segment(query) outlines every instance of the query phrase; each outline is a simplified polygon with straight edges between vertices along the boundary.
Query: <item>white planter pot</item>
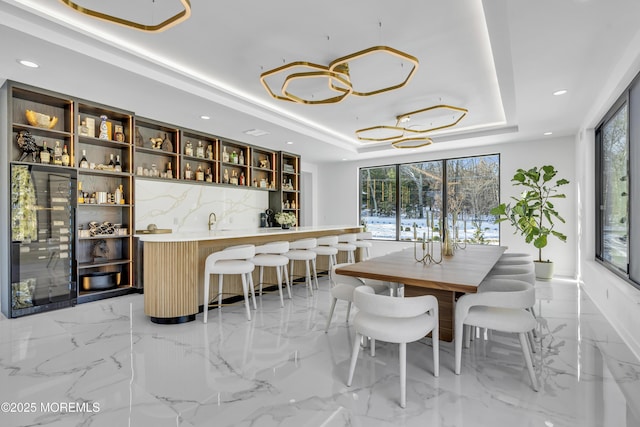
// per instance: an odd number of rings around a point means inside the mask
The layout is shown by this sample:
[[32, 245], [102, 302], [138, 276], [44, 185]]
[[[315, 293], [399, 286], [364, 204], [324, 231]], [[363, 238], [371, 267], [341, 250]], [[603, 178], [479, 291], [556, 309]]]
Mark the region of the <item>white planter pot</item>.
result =
[[554, 262], [544, 262], [534, 261], [535, 271], [535, 275], [537, 279], [542, 280], [550, 280], [553, 278], [554, 268]]

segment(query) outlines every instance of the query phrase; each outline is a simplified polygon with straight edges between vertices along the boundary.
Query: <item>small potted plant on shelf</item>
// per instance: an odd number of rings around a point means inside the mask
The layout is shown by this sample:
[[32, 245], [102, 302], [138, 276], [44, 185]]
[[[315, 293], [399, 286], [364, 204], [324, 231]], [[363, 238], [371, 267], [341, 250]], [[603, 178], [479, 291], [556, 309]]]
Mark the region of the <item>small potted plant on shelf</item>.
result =
[[558, 192], [558, 188], [569, 183], [566, 179], [553, 180], [558, 173], [553, 165], [546, 165], [539, 168], [535, 167], [528, 170], [518, 169], [512, 180], [513, 185], [527, 187], [518, 197], [511, 197], [515, 201], [514, 205], [503, 203], [491, 210], [491, 214], [497, 216], [496, 223], [507, 221], [515, 228], [514, 234], [518, 232], [524, 237], [527, 243], [533, 243], [534, 247], [538, 249], [538, 258], [535, 262], [536, 278], [550, 280], [553, 275], [553, 263], [549, 260], [543, 260], [542, 249], [547, 246], [548, 236], [552, 235], [566, 243], [567, 236], [553, 229], [556, 221], [565, 222], [558, 212], [550, 199], [567, 197]]
[[285, 212], [279, 212], [275, 214], [275, 219], [278, 224], [280, 224], [282, 229], [289, 229], [291, 225], [292, 226], [295, 226], [297, 221], [296, 217], [293, 213]]

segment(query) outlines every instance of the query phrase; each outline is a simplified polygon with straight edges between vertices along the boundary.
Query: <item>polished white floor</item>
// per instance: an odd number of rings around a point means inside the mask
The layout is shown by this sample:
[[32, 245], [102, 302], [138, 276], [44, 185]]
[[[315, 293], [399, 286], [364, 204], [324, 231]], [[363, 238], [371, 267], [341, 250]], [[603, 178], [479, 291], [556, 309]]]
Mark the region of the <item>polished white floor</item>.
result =
[[[311, 298], [302, 284], [293, 287], [294, 298], [280, 308], [277, 292], [263, 296], [253, 321], [248, 322], [241, 304], [210, 311], [208, 325], [203, 324], [201, 314], [195, 322], [179, 325], [154, 325], [143, 315], [143, 295], [132, 295], [24, 318], [0, 321], [0, 402], [10, 402], [1, 406], [0, 426], [180, 426], [542, 426], [640, 426], [640, 364], [577, 285], [566, 280], [537, 284], [538, 341], [535, 362], [541, 389], [537, 393], [532, 390], [516, 337], [493, 333], [488, 340], [476, 339], [463, 356], [462, 375], [453, 374], [453, 344], [441, 344], [440, 378], [433, 378], [430, 339], [408, 345], [407, 408], [398, 405], [398, 346], [379, 342], [375, 358], [361, 351], [352, 388], [345, 385], [354, 333], [345, 322], [345, 305], [339, 303], [330, 333], [323, 332], [329, 305], [328, 281], [321, 278], [321, 290]], [[76, 405], [65, 411], [64, 404]]]

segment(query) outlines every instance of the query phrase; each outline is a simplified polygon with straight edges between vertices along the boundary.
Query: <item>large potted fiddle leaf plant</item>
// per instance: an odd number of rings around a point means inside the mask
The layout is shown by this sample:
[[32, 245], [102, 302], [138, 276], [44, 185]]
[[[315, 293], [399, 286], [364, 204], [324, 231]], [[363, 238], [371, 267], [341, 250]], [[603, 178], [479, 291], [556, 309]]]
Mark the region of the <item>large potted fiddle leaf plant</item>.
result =
[[490, 212], [497, 217], [496, 223], [507, 221], [516, 229], [514, 233], [520, 233], [527, 243], [531, 243], [538, 251], [538, 258], [535, 262], [536, 278], [550, 280], [553, 275], [553, 262], [543, 259], [542, 250], [548, 245], [548, 236], [554, 236], [565, 243], [567, 236], [554, 229], [556, 221], [564, 223], [564, 218], [558, 213], [552, 199], [566, 198], [565, 194], [559, 192], [558, 188], [569, 183], [567, 179], [555, 179], [557, 171], [553, 165], [546, 165], [539, 168], [535, 167], [528, 170], [518, 169], [511, 181], [513, 185], [525, 187], [522, 193], [517, 197], [510, 197], [516, 203], [502, 203]]

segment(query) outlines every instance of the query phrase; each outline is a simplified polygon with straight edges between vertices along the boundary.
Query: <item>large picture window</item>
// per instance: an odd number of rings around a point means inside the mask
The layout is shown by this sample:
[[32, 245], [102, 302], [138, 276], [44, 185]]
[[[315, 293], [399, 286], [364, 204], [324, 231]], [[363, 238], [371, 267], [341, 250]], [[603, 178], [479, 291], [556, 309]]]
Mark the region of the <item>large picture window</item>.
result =
[[[499, 203], [499, 155], [483, 156], [440, 160], [367, 168], [360, 168], [360, 185], [361, 203], [360, 218], [377, 239], [398, 240], [408, 240], [413, 238], [415, 224], [419, 236], [431, 232], [436, 240], [440, 240], [440, 231], [444, 223], [458, 234], [459, 239], [478, 244], [499, 244], [499, 227], [493, 223], [495, 218], [490, 215], [490, 210]], [[446, 195], [443, 188], [447, 188]]]
[[635, 285], [640, 287], [640, 250], [637, 243], [640, 238], [640, 219], [637, 215], [640, 211], [640, 193], [634, 173], [640, 166], [640, 81], [637, 77], [630, 86], [616, 102], [597, 127], [595, 132], [596, 154], [596, 258], [609, 268]]

